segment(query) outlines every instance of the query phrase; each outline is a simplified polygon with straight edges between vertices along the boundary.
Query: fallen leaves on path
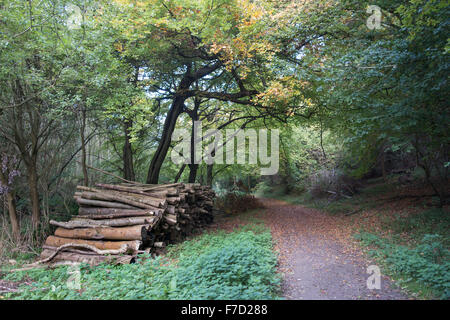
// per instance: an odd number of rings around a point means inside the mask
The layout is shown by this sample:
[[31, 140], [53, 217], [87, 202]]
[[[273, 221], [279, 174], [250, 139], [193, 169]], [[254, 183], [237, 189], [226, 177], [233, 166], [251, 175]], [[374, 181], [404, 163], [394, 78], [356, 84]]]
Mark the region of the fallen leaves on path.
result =
[[245, 214], [229, 216], [218, 220], [214, 228], [232, 230], [257, 219], [261, 220], [270, 228], [274, 241], [275, 249], [279, 257], [279, 271], [285, 275], [285, 279], [283, 287], [285, 296], [290, 299], [406, 299], [405, 295], [398, 291], [391, 288], [391, 284], [388, 278], [383, 278], [384, 285], [381, 290], [368, 290], [366, 283], [367, 278], [366, 269], [369, 264], [360, 247], [352, 236], [359, 227], [363, 224], [371, 223], [375, 226], [379, 224], [376, 216], [369, 212], [362, 212], [356, 217], [340, 215], [332, 216], [315, 209], [311, 209], [277, 200], [271, 199], [260, 199], [265, 209]]

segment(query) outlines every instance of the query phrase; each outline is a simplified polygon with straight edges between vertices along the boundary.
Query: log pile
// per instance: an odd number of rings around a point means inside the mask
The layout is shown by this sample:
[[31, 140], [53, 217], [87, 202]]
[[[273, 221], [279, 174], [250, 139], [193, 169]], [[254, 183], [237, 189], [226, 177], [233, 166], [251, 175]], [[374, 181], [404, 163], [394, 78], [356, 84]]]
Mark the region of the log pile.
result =
[[49, 221], [57, 228], [54, 234], [46, 239], [41, 256], [43, 260], [59, 261], [84, 262], [92, 264], [97, 264], [101, 262], [126, 263], [131, 263], [138, 253], [148, 252], [157, 253], [168, 244], [182, 241], [187, 236], [202, 229], [214, 219], [212, 214], [214, 193], [209, 187], [198, 184], [187, 184], [179, 183], [160, 185], [149, 185], [134, 183], [124, 183], [120, 184], [96, 184], [94, 188], [78, 186], [74, 197], [79, 206], [79, 214], [67, 222]]

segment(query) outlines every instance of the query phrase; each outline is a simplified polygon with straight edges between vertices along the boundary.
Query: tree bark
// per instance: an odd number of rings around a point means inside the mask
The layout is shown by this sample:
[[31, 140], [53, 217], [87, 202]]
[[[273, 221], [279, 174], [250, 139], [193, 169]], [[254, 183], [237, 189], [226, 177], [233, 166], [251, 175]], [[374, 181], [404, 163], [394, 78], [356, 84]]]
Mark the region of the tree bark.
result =
[[86, 141], [85, 133], [86, 125], [86, 111], [84, 107], [83, 108], [82, 112], [81, 110], [81, 114], [82, 120], [81, 118], [80, 132], [81, 146], [82, 156], [81, 165], [82, 163], [83, 181], [83, 185], [88, 186], [89, 181], [87, 167], [87, 162]]
[[132, 210], [125, 209], [103, 208], [94, 208], [80, 207], [78, 212], [80, 217], [84, 218], [88, 216], [90, 217], [96, 217], [97, 219], [110, 218], [120, 217], [151, 216], [156, 215], [163, 211], [162, 209], [158, 210], [138, 210], [140, 209]]
[[198, 114], [198, 110], [201, 104], [201, 100], [195, 96], [194, 101], [194, 109], [188, 112], [191, 118], [192, 122], [191, 132], [190, 151], [190, 158], [191, 162], [189, 165], [190, 172], [188, 180], [189, 183], [195, 183], [199, 165], [196, 162], [195, 164], [197, 155], [196, 152], [196, 144], [200, 142], [196, 142], [196, 128], [195, 123], [199, 118]]
[[15, 241], [19, 241], [20, 237], [20, 232], [19, 223], [17, 217], [16, 205], [13, 193], [8, 192], [6, 195], [7, 199], [9, 215], [11, 224], [13, 237]]
[[120, 202], [129, 205], [139, 208], [146, 209], [161, 208], [165, 208], [167, 201], [166, 199], [151, 198], [150, 196], [146, 197], [142, 197], [136, 194], [134, 197], [129, 196], [119, 195], [119, 193], [92, 192], [82, 192], [82, 198], [93, 200]]
[[[11, 226], [12, 234], [15, 241], [18, 241], [20, 238], [20, 230], [18, 221], [17, 216], [16, 204], [15, 199], [14, 192], [8, 190], [6, 194], [6, 198], [8, 206], [8, 209]], [[5, 186], [9, 185], [7, 179], [0, 170], [0, 182]]]
[[211, 187], [213, 182], [213, 164], [208, 164], [207, 167], [207, 174], [206, 181], [207, 185]]
[[124, 124], [124, 129], [125, 141], [123, 149], [123, 165], [124, 179], [132, 181], [136, 180], [134, 169], [133, 160], [133, 153], [130, 140], [131, 136], [130, 135], [130, 131], [132, 127], [132, 121], [130, 120], [126, 120]]
[[141, 241], [111, 241], [91, 240], [73, 239], [54, 236], [49, 236], [44, 244], [48, 246], [59, 247], [62, 245], [70, 243], [81, 244], [87, 244], [95, 247], [101, 250], [116, 250], [121, 248], [125, 243], [129, 247], [137, 251], [142, 243]]
[[137, 208], [133, 206], [124, 204], [122, 203], [105, 201], [95, 200], [84, 199], [80, 197], [74, 197], [76, 201], [79, 205], [90, 206], [95, 207], [106, 208], [127, 209], [136, 210]]
[[190, 170], [188, 182], [191, 183], [195, 183], [196, 178], [198, 170], [198, 164], [190, 164], [189, 166]]
[[135, 225], [137, 226], [117, 227], [109, 227], [87, 228], [73, 229], [57, 228], [55, 232], [55, 236], [66, 238], [81, 239], [104, 240], [147, 240], [148, 236], [147, 231], [150, 225]]
[[[82, 263], [87, 263], [91, 265], [95, 265], [106, 262], [110, 263], [121, 264], [129, 264], [135, 257], [128, 255], [100, 255], [84, 254], [72, 252], [59, 252], [51, 261], [70, 261]], [[52, 250], [46, 249], [41, 253], [41, 258], [49, 258], [56, 252]]]
[[86, 219], [81, 219], [73, 220], [66, 222], [61, 222], [50, 220], [50, 224], [67, 229], [84, 228], [111, 227], [123, 227], [128, 226], [148, 224], [152, 224], [158, 217], [149, 216], [147, 217], [133, 217], [113, 219], [100, 219], [96, 220]]
[[40, 203], [38, 189], [38, 180], [37, 171], [35, 163], [28, 167], [28, 180], [30, 196], [32, 212], [32, 221], [33, 229], [36, 230], [38, 229], [40, 221]]
[[186, 167], [186, 164], [183, 164], [180, 168], [174, 180], [175, 184], [176, 183], [178, 182]]

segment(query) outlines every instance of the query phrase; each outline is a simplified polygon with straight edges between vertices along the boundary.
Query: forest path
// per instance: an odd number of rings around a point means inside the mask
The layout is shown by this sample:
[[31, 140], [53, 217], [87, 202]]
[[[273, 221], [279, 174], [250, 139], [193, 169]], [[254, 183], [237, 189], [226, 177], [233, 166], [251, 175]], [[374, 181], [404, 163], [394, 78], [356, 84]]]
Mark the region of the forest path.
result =
[[276, 244], [276, 250], [280, 253], [279, 264], [279, 270], [284, 273], [283, 290], [285, 298], [294, 299], [408, 299], [407, 295], [394, 287], [392, 281], [386, 276], [381, 275], [381, 289], [375, 289], [371, 290], [367, 288], [367, 280], [370, 275], [367, 271], [367, 267], [372, 264], [364, 256], [360, 248], [352, 238], [353, 231], [350, 226], [350, 217], [342, 216], [332, 216], [319, 211], [273, 199], [260, 199], [266, 210], [259, 216], [271, 230]]

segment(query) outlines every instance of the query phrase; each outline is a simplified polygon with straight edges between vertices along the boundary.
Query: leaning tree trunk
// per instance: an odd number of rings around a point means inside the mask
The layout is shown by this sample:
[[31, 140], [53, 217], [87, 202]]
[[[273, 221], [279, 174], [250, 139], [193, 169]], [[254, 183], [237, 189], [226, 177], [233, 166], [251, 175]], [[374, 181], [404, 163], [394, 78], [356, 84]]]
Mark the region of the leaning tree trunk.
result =
[[184, 102], [189, 97], [187, 93], [191, 85], [196, 81], [220, 68], [223, 64], [219, 61], [211, 65], [205, 66], [199, 69], [193, 74], [192, 72], [192, 64], [187, 64], [187, 71], [185, 75], [181, 80], [178, 86], [176, 96], [174, 97], [172, 105], [167, 114], [164, 125], [162, 136], [158, 147], [152, 159], [147, 176], [147, 184], [157, 184], [158, 182], [161, 167], [169, 149], [172, 135], [175, 128], [176, 122], [179, 116], [184, 110]]
[[165, 159], [170, 146], [171, 139], [178, 117], [182, 113], [185, 99], [184, 97], [176, 97], [168, 113], [165, 121], [161, 139], [157, 149], [152, 159], [149, 169], [147, 177], [147, 184], [157, 184], [159, 179], [160, 170]]
[[186, 169], [186, 164], [183, 164], [180, 168], [174, 180], [174, 181], [176, 184], [179, 180], [184, 171], [185, 167]]

